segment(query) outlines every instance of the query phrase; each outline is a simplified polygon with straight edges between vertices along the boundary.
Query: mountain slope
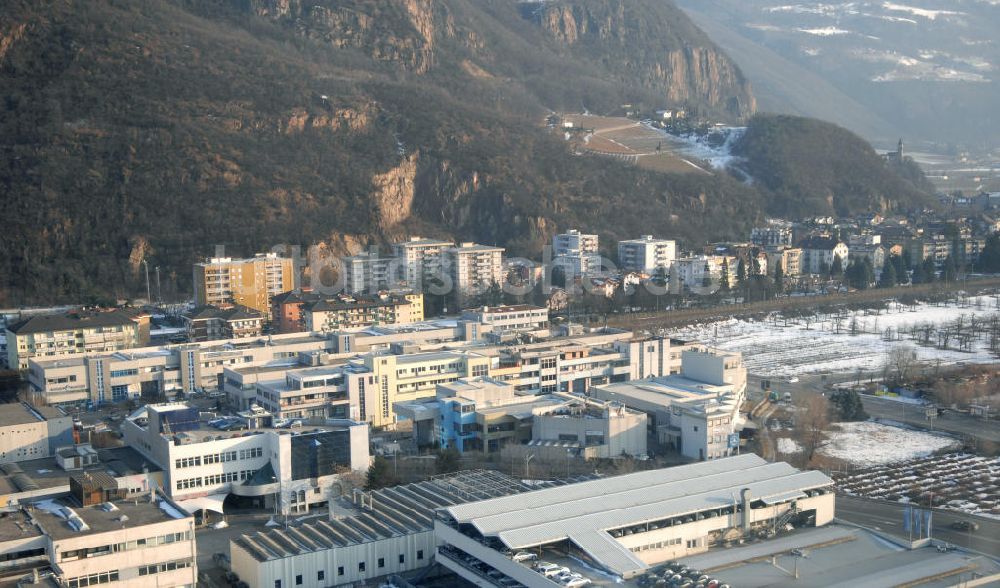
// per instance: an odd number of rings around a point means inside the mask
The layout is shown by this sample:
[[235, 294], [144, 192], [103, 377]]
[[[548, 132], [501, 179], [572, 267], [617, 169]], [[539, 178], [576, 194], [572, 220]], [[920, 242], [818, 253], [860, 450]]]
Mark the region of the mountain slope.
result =
[[[709, 204], [742, 219], [754, 217], [753, 196], [726, 203], [731, 187], [725, 177], [689, 187], [680, 180], [637, 172], [611, 162], [578, 159], [538, 125], [549, 108], [614, 108], [635, 97], [666, 104], [667, 87], [606, 82], [608, 65], [560, 54], [574, 54], [539, 23], [523, 16], [517, 3], [473, 0], [378, 2], [120, 2], [112, 0], [7, 3], [0, 37], [0, 184], [4, 193], [4, 230], [0, 232], [0, 303], [100, 300], [142, 293], [141, 261], [162, 267], [165, 295], [188, 289], [191, 263], [223, 243], [235, 254], [247, 254], [286, 242], [305, 245], [324, 240], [333, 254], [384, 243], [412, 231], [509, 244], [515, 252], [534, 253], [556, 228], [631, 200], [636, 207], [608, 229], [632, 232], [670, 226], [678, 214]], [[712, 79], [695, 80], [720, 101], [691, 104], [723, 116], [726, 103], [751, 101], [745, 82], [731, 87]]]
[[889, 163], [876, 153], [869, 144], [847, 130], [832, 124], [812, 119], [782, 115], [756, 115], [750, 122], [746, 131], [734, 147], [734, 154], [745, 158], [745, 170], [767, 196], [766, 210], [771, 215], [795, 218], [815, 214], [847, 216], [853, 211], [884, 211], [892, 208], [894, 202], [906, 202], [911, 207], [932, 204], [928, 196], [933, 190], [917, 166], [909, 159], [901, 163]]
[[[690, 13], [753, 79], [764, 110], [794, 113], [835, 121], [887, 149], [902, 136], [909, 146], [944, 152], [959, 147], [985, 153], [999, 147], [1000, 117], [996, 117], [996, 104], [1000, 103], [1000, 46], [996, 41], [1000, 23], [1000, 10], [993, 0], [915, 0], [907, 2], [883, 2], [876, 0], [832, 3], [821, 0], [802, 0], [791, 4], [782, 0], [679, 0], [680, 6]], [[820, 84], [799, 85], [801, 69]], [[823, 87], [825, 96], [816, 97], [816, 88]], [[796, 70], [784, 69], [787, 62], [796, 65]], [[781, 76], [761, 74], [780, 70]]]
[[[733, 122], [752, 111], [753, 97], [740, 71], [668, 2], [656, 0], [555, 0], [539, 5], [502, 0], [321, 0], [146, 0], [15, 0], [6, 4], [0, 36], [0, 190], [4, 195], [3, 229], [0, 233], [0, 304], [99, 301], [145, 294], [141, 262], [160, 268], [164, 298], [188, 295], [191, 263], [225, 245], [232, 255], [245, 255], [285, 243], [307, 246], [320, 241], [324, 252], [343, 255], [413, 234], [504, 244], [512, 255], [536, 255], [554, 232], [573, 226], [598, 230], [609, 241], [652, 232], [695, 244], [742, 235], [763, 216], [766, 195], [725, 175], [675, 176], [642, 171], [611, 160], [577, 156], [540, 124], [549, 109], [610, 111], [630, 102], [647, 109], [673, 104]], [[907, 204], [909, 193], [887, 194], [887, 205]]]

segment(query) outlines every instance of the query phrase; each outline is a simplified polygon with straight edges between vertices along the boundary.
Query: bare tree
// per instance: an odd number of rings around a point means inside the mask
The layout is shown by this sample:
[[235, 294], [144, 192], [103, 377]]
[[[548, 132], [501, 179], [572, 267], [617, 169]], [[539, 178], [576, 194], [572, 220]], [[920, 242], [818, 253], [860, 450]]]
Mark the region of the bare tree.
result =
[[917, 353], [911, 346], [898, 346], [891, 349], [887, 355], [883, 370], [884, 376], [887, 382], [896, 385], [904, 383], [908, 378], [917, 364]]
[[824, 396], [810, 395], [798, 408], [796, 416], [796, 433], [803, 448], [804, 456], [807, 464], [812, 461], [817, 450], [825, 443], [825, 431], [830, 424], [829, 405], [827, 400]]

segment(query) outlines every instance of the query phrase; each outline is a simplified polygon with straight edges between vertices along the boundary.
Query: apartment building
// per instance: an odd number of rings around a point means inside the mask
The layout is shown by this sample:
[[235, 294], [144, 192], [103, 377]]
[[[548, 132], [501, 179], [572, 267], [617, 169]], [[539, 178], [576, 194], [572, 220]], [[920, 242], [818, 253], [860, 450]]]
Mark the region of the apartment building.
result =
[[844, 243], [834, 238], [825, 236], [815, 236], [804, 239], [798, 246], [802, 251], [801, 266], [802, 273], [818, 275], [830, 272], [837, 258], [841, 259], [842, 268], [846, 268], [849, 257], [849, 247]]
[[[858, 263], [865, 259], [870, 261], [874, 269], [876, 278], [880, 275], [886, 258], [886, 250], [880, 244], [862, 245], [849, 248], [849, 262]], [[847, 264], [845, 262], [845, 269]]]
[[791, 227], [776, 225], [771, 225], [763, 227], [755, 227], [751, 233], [751, 242], [758, 247], [769, 248], [776, 248], [791, 247], [793, 243], [793, 231]]
[[290, 291], [273, 296], [271, 302], [271, 309], [272, 331], [279, 334], [307, 332], [305, 312], [305, 307], [323, 299], [323, 295], [313, 291], [309, 288], [303, 288], [299, 290]]
[[768, 261], [768, 267], [772, 268], [772, 275], [780, 265], [782, 269], [783, 275], [787, 277], [797, 277], [801, 275], [801, 263], [802, 249], [793, 247], [783, 247], [781, 248], [771, 248], [766, 250]]
[[72, 418], [56, 408], [44, 406], [34, 407], [26, 403], [11, 403], [5, 405], [0, 413], [0, 463], [12, 463], [49, 457], [55, 454], [57, 448], [74, 444]]
[[672, 240], [657, 239], [650, 235], [644, 235], [638, 239], [621, 241], [618, 244], [618, 251], [619, 269], [623, 271], [633, 271], [654, 274], [658, 272], [668, 272], [676, 259], [676, 242]]
[[599, 248], [599, 239], [597, 234], [584, 234], [576, 229], [570, 229], [567, 232], [555, 235], [552, 242], [553, 256], [558, 256], [573, 253], [597, 253]]
[[382, 293], [375, 296], [370, 296], [341, 294], [335, 297], [326, 297], [305, 307], [304, 312], [306, 331], [325, 333], [386, 324], [406, 324], [423, 321], [423, 295], [419, 293], [394, 294]]
[[290, 258], [280, 257], [275, 253], [261, 253], [247, 259], [219, 258], [209, 258], [204, 262], [195, 264], [193, 270], [193, 278], [195, 301], [198, 306], [214, 306], [239, 305], [258, 311], [270, 321], [271, 297], [281, 293], [294, 290], [296, 286], [294, 260]]
[[327, 504], [341, 471], [350, 470], [364, 474], [369, 465], [368, 442], [368, 424], [347, 420], [328, 420], [323, 424], [289, 430], [256, 426], [257, 416], [248, 417], [247, 422], [255, 427], [245, 432], [222, 432], [200, 421], [197, 408], [181, 403], [146, 405], [125, 419], [122, 425], [122, 432], [126, 443], [163, 469], [167, 476], [165, 489], [180, 506], [190, 510], [220, 510], [227, 496], [231, 495], [230, 501], [245, 507], [271, 509], [284, 513], [302, 513]]
[[33, 586], [59, 586], [73, 588], [101, 585], [112, 588], [160, 586], [193, 588], [197, 583], [197, 551], [193, 519], [174, 502], [157, 492], [136, 501], [104, 501], [93, 506], [80, 506], [68, 497], [46, 503], [45, 507], [16, 511], [0, 520], [0, 556], [6, 568], [19, 569], [38, 578]]
[[574, 251], [557, 256], [553, 258], [553, 265], [562, 269], [566, 280], [567, 285], [574, 280], [578, 278], [583, 278], [600, 274], [603, 266], [601, 255], [594, 253], [589, 253]]
[[908, 247], [912, 261], [915, 264], [927, 259], [933, 259], [936, 265], [940, 266], [952, 252], [952, 240], [943, 235], [938, 234], [931, 236], [913, 240], [908, 243]]
[[263, 329], [263, 317], [259, 312], [240, 307], [222, 308], [208, 306], [197, 308], [182, 315], [190, 341], [200, 342], [223, 339], [240, 339], [260, 337]]
[[503, 283], [504, 279], [502, 258], [504, 249], [499, 247], [494, 247], [467, 242], [463, 242], [453, 247], [448, 248], [443, 251], [445, 263], [452, 281], [452, 286], [456, 292], [456, 298], [460, 307], [465, 307], [472, 298], [488, 289], [495, 284], [499, 285]]
[[[738, 258], [725, 255], [701, 255], [692, 257], [687, 257], [676, 260], [671, 271], [670, 283], [671, 293], [681, 294], [685, 289], [697, 293], [710, 293], [719, 289], [722, 285], [723, 276], [728, 273], [728, 288], [736, 286]], [[727, 271], [722, 271], [725, 266]]]
[[659, 337], [635, 337], [631, 332], [612, 329], [604, 329], [585, 335], [552, 338], [541, 342], [477, 349], [477, 353], [491, 358], [490, 377], [511, 384], [520, 394], [544, 394], [556, 392], [584, 393], [595, 385], [670, 374], [680, 371], [680, 352], [689, 345]]
[[7, 325], [5, 331], [7, 354], [7, 364], [12, 369], [27, 370], [29, 359], [48, 359], [101, 352], [112, 352], [137, 347], [148, 344], [149, 338], [148, 315], [143, 313], [128, 313], [121, 311], [87, 312], [76, 311], [57, 315], [35, 315]]
[[485, 307], [465, 310], [462, 315], [462, 320], [467, 320], [477, 325], [490, 326], [493, 331], [506, 332], [520, 332], [547, 329], [549, 325], [548, 309], [529, 305], [511, 305], [509, 306]]
[[376, 252], [367, 252], [341, 259], [344, 281], [344, 291], [353, 294], [364, 293], [374, 295], [380, 291], [396, 287], [400, 278], [400, 269], [403, 264], [401, 258], [391, 257], [379, 257]]
[[425, 239], [418, 236], [412, 236], [409, 240], [393, 244], [393, 255], [401, 264], [402, 276], [408, 286], [415, 291], [420, 291], [429, 278], [441, 275], [442, 271], [442, 257], [444, 250], [453, 246], [450, 242], [432, 239]]

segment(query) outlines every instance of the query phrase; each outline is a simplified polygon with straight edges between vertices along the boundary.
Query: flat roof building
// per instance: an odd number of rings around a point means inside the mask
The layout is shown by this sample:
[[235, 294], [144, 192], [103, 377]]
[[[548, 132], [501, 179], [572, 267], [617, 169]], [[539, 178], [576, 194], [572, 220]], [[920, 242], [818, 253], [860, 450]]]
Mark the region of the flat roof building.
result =
[[675, 240], [657, 239], [650, 235], [645, 235], [638, 239], [619, 241], [618, 246], [619, 269], [626, 271], [635, 271], [649, 273], [668, 272], [676, 259], [676, 244]]
[[[369, 582], [377, 578], [424, 568], [432, 564], [436, 542], [434, 531], [434, 513], [436, 509], [472, 501], [524, 493], [533, 488], [499, 472], [484, 470], [469, 470], [416, 483], [391, 487], [369, 492], [357, 492], [352, 496], [353, 504], [338, 503], [338, 517], [308, 519], [284, 528], [243, 535], [230, 542], [232, 569], [243, 580], [256, 587], [288, 587], [323, 588]], [[543, 487], [554, 486], [559, 483], [542, 483]]]
[[165, 471], [165, 490], [185, 508], [219, 510], [229, 494], [237, 503], [252, 508], [275, 509], [283, 513], [306, 513], [312, 508], [327, 504], [334, 484], [343, 471], [366, 472], [370, 461], [368, 450], [368, 424], [348, 420], [323, 420], [321, 425], [310, 425], [290, 430], [264, 427], [234, 431], [223, 431], [200, 421], [197, 411], [185, 403], [167, 403], [142, 407], [127, 417], [121, 426], [125, 442]]
[[197, 552], [193, 518], [172, 501], [158, 493], [151, 493], [141, 500], [105, 502], [92, 506], [82, 506], [63, 499], [36, 504], [26, 513], [31, 525], [0, 537], [0, 552], [8, 563], [28, 556], [35, 564], [46, 563], [46, 571], [38, 576], [41, 586], [77, 588], [106, 584], [109, 588], [161, 586], [195, 586], [197, 582]]
[[26, 403], [11, 403], [2, 406], [0, 410], [0, 463], [9, 463], [49, 457], [53, 455], [58, 447], [74, 444], [72, 418], [57, 408], [45, 406], [34, 407]]
[[[749, 537], [758, 532], [787, 525], [810, 527], [830, 524], [834, 515], [833, 481], [819, 471], [800, 471], [785, 463], [771, 463], [751, 454], [708, 462], [640, 472], [453, 506], [440, 510], [434, 524], [439, 543], [438, 562], [464, 578], [481, 586], [513, 581], [529, 587], [561, 586], [531, 567], [531, 562], [516, 562], [509, 554], [530, 549], [541, 560], [555, 559], [586, 576], [593, 576], [595, 569], [624, 581], [634, 577], [656, 564], [705, 551], [735, 537]], [[476, 562], [500, 572], [490, 578]]]

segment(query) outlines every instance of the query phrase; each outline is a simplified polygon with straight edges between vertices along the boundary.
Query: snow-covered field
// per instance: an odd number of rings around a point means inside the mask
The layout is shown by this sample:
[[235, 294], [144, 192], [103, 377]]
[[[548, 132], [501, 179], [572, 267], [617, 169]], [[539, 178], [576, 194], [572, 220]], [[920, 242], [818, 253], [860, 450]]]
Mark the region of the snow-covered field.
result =
[[[910, 307], [894, 304], [879, 313], [860, 311], [837, 318], [830, 315], [819, 316], [808, 321], [800, 318], [786, 320], [776, 315], [760, 321], [732, 319], [687, 327], [671, 334], [679, 338], [696, 340], [725, 350], [742, 352], [745, 364], [751, 373], [767, 376], [777, 377], [828, 372], [852, 373], [859, 369], [873, 371], [881, 369], [890, 350], [900, 346], [913, 347], [921, 361], [939, 361], [944, 365], [960, 362], [977, 363], [990, 363], [998, 360], [989, 352], [987, 336], [974, 341], [969, 351], [959, 351], [954, 340], [948, 349], [919, 345], [904, 335], [915, 327], [929, 324], [939, 328], [961, 319], [967, 327], [971, 316], [982, 321], [1000, 312], [995, 297], [981, 297], [966, 306], [921, 304]], [[885, 341], [887, 329], [896, 334], [894, 340], [902, 334], [902, 340]]]
[[836, 429], [828, 433], [826, 443], [816, 451], [820, 454], [841, 460], [857, 467], [867, 467], [890, 464], [925, 457], [941, 450], [961, 447], [960, 443], [951, 437], [872, 422], [851, 422], [836, 424]]

